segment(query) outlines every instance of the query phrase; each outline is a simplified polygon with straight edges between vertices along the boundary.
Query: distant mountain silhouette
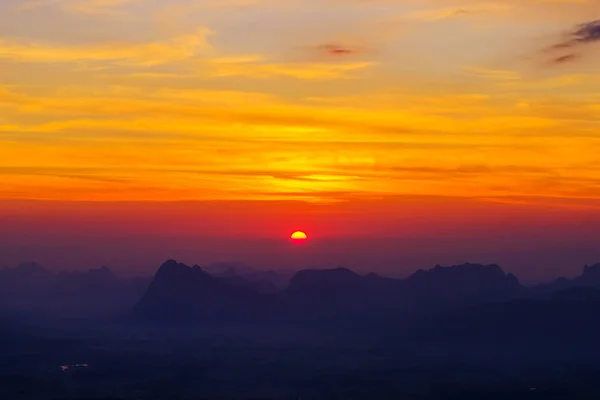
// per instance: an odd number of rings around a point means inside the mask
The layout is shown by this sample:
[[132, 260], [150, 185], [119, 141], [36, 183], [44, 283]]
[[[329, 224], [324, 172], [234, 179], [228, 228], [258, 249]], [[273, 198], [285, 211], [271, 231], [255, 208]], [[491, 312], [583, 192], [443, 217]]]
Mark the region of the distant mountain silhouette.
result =
[[43, 285], [48, 283], [52, 278], [53, 273], [45, 269], [40, 264], [33, 262], [29, 262], [27, 263], [23, 263], [15, 268], [9, 268], [1, 270], [0, 271], [2, 275], [2, 284], [5, 286], [10, 286], [24, 282], [26, 282], [30, 285]]
[[32, 262], [23, 263], [14, 268], [8, 268], [0, 270], [0, 304], [3, 308], [26, 309], [34, 307], [34, 305], [40, 302], [39, 296], [55, 283], [56, 277], [52, 272], [45, 269], [39, 264]]
[[141, 296], [150, 281], [142, 278], [134, 279], [119, 278], [106, 267], [86, 271], [53, 273], [36, 263], [24, 263], [15, 268], [8, 268], [0, 270], [0, 307], [4, 309], [13, 309], [35, 314], [40, 313], [51, 315], [72, 316], [90, 316], [123, 314], [130, 313], [132, 307]]
[[437, 266], [429, 270], [419, 270], [406, 280], [406, 288], [414, 300], [421, 303], [451, 305], [487, 301], [498, 301], [512, 299], [522, 294], [524, 290], [515, 276], [511, 274], [505, 274], [498, 265], [483, 265], [467, 263], [466, 264], [448, 267]]
[[346, 268], [339, 268], [328, 270], [306, 270], [300, 271], [294, 275], [287, 290], [288, 293], [294, 295], [301, 295], [308, 292], [313, 296], [329, 296], [333, 294], [343, 294], [339, 291], [346, 292], [351, 291], [355, 294], [364, 289], [365, 282], [363, 277]]
[[282, 293], [283, 303], [287, 305], [289, 315], [305, 320], [325, 320], [344, 319], [360, 317], [365, 318], [374, 318], [397, 314], [401, 306], [400, 299], [402, 281], [394, 279], [384, 278], [374, 274], [363, 276], [345, 268], [326, 270], [306, 270], [300, 271], [294, 275], [288, 288]]
[[288, 273], [276, 272], [271, 270], [263, 271], [249, 267], [242, 263], [214, 263], [202, 267], [203, 270], [215, 277], [220, 278], [228, 278], [234, 283], [247, 286], [253, 286], [259, 291], [265, 293], [274, 293], [283, 289], [288, 285], [292, 275]]
[[[393, 279], [374, 274], [362, 275], [345, 268], [298, 271], [289, 281], [289, 285], [282, 291], [273, 281], [285, 275], [272, 271], [260, 272], [235, 263], [211, 265], [212, 274], [197, 265], [190, 267], [170, 259], [160, 267], [152, 279], [126, 279], [118, 277], [106, 267], [82, 272], [68, 272], [54, 273], [35, 263], [26, 263], [14, 268], [0, 269], [0, 309], [12, 309], [60, 315], [105, 315], [132, 312], [142, 319], [169, 319], [215, 321], [253, 321], [264, 320], [288, 322], [315, 322], [364, 319], [390, 321], [406, 321], [413, 317], [453, 315], [462, 309], [486, 309], [493, 317], [495, 309], [502, 309], [516, 316], [526, 314], [530, 308], [577, 307], [586, 308], [588, 304], [595, 304], [600, 284], [600, 264], [585, 267], [581, 275], [572, 279], [561, 278], [549, 284], [532, 287], [523, 287], [514, 275], [505, 273], [498, 265], [466, 264], [448, 267], [438, 266], [428, 270], [420, 270], [405, 279]], [[522, 304], [523, 310], [514, 310], [515, 304]]]
[[448, 308], [477, 302], [512, 299], [523, 290], [516, 277], [510, 274], [506, 275], [497, 265], [484, 266], [475, 264], [465, 264], [460, 266], [445, 267], [437, 266], [433, 269], [418, 271], [406, 279], [394, 279], [381, 277], [375, 274], [362, 276], [343, 268], [331, 270], [308, 270], [298, 272], [292, 279], [289, 287], [284, 293], [294, 306], [295, 312], [306, 316], [319, 315], [324, 318], [361, 315], [367, 317], [394, 317], [398, 318], [417, 314], [442, 312]]
[[140, 317], [152, 319], [192, 319], [218, 321], [243, 319], [252, 318], [257, 313], [264, 312], [269, 305], [265, 295], [261, 294], [257, 289], [251, 286], [237, 284], [229, 278], [217, 278], [202, 270], [199, 266], [189, 267], [174, 260], [170, 260], [161, 265], [147, 291], [135, 307], [135, 314]]
[[[267, 296], [258, 288], [228, 277], [214, 277], [197, 266], [191, 267], [169, 260], [161, 266], [147, 292], [135, 308], [136, 315], [147, 318], [171, 318], [226, 319], [269, 315], [282, 320], [317, 321], [359, 318], [397, 318], [421, 312], [441, 312], [449, 307], [487, 301], [497, 301], [515, 298], [523, 289], [515, 276], [505, 273], [496, 265], [484, 266], [473, 264], [449, 267], [437, 267], [428, 271], [419, 271], [407, 279], [394, 279], [381, 277], [375, 274], [363, 276], [344, 268], [325, 270], [305, 270], [297, 272], [291, 280], [288, 288], [280, 294]], [[269, 303], [267, 298], [277, 303], [276, 307]]]
[[583, 269], [582, 274], [572, 279], [561, 277], [550, 283], [539, 285], [529, 289], [529, 297], [540, 298], [548, 298], [558, 291], [579, 287], [591, 287], [600, 288], [600, 264], [596, 264], [591, 266], [586, 265]]
[[[495, 265], [466, 264], [418, 271], [402, 280], [361, 273], [344, 268], [298, 271], [284, 290], [268, 293], [237, 267], [208, 270], [170, 260], [160, 266], [151, 281], [123, 279], [104, 267], [88, 271], [53, 273], [32, 262], [0, 271], [0, 353], [6, 361], [0, 363], [0, 398], [12, 399], [55, 398], [176, 398], [439, 399], [594, 399], [600, 392], [597, 377], [600, 370], [600, 289], [597, 282], [599, 266], [586, 266], [580, 276], [534, 287], [521, 286], [517, 278]], [[108, 316], [124, 310], [132, 311], [137, 318], [114, 320], [110, 318], [36, 318], [40, 316]], [[20, 310], [39, 312], [32, 318]]]

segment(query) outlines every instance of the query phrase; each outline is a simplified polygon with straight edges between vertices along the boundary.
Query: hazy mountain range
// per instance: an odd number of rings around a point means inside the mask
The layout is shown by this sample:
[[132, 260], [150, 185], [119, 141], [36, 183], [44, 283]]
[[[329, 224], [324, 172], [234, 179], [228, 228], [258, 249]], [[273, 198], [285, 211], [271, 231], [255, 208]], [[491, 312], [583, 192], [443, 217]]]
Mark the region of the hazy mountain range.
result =
[[148, 289], [135, 308], [135, 315], [145, 319], [241, 320], [312, 321], [327, 322], [360, 318], [374, 321], [395, 319], [399, 321], [418, 316], [441, 314], [468, 306], [474, 306], [492, 302], [499, 303], [515, 300], [550, 301], [563, 291], [578, 288], [600, 288], [600, 265], [585, 267], [581, 276], [573, 279], [561, 278], [552, 283], [528, 288], [520, 284], [518, 278], [511, 274], [505, 274], [499, 266], [470, 264], [447, 267], [438, 266], [429, 270], [420, 270], [405, 279], [393, 279], [373, 274], [361, 275], [344, 268], [325, 270], [302, 270], [293, 275], [288, 286], [279, 292], [271, 290], [265, 291], [248, 281], [244, 285], [228, 276], [211, 275], [198, 266], [190, 267], [172, 260], [164, 263], [159, 269]]
[[440, 314], [453, 310], [489, 303], [506, 303], [512, 301], [554, 301], [569, 292], [572, 296], [595, 297], [595, 290], [582, 291], [576, 288], [600, 288], [600, 265], [585, 266], [581, 275], [572, 279], [560, 278], [551, 283], [530, 287], [522, 286], [514, 275], [505, 273], [498, 265], [466, 264], [448, 267], [437, 266], [429, 270], [420, 270], [405, 279], [395, 279], [372, 274], [361, 275], [345, 268], [325, 270], [302, 270], [290, 275], [273, 271], [257, 271], [239, 263], [224, 263], [190, 267], [170, 259], [161, 266], [153, 278], [121, 278], [105, 267], [82, 272], [52, 272], [35, 263], [27, 263], [0, 270], [0, 308], [7, 311], [77, 316], [108, 316], [133, 314], [139, 318], [153, 320], [160, 319], [230, 321], [333, 321], [360, 318], [374, 320], [405, 320], [416, 316]]
[[[298, 271], [290, 277], [276, 272], [261, 273], [236, 263], [192, 267], [170, 260], [161, 265], [153, 278], [122, 278], [103, 268], [82, 272], [54, 273], [32, 262], [0, 271], [0, 353], [5, 356], [0, 365], [0, 397], [14, 399], [104, 398], [109, 399], [231, 399], [355, 398], [362, 399], [598, 398], [597, 374], [600, 369], [600, 318], [600, 265], [586, 266], [580, 276], [528, 288], [496, 265], [469, 264], [418, 271], [403, 280], [371, 274], [359, 274], [346, 268]], [[89, 365], [83, 369], [61, 370], [61, 365]], [[510, 394], [492, 397], [500, 388]]]
[[122, 278], [115, 275], [112, 271], [105, 267], [82, 272], [62, 272], [56, 273], [48, 270], [36, 263], [25, 263], [13, 268], [7, 268], [0, 270], [0, 308], [6, 312], [30, 314], [40, 314], [76, 317], [90, 317], [124, 315], [136, 303], [143, 294], [151, 280], [150, 278]]

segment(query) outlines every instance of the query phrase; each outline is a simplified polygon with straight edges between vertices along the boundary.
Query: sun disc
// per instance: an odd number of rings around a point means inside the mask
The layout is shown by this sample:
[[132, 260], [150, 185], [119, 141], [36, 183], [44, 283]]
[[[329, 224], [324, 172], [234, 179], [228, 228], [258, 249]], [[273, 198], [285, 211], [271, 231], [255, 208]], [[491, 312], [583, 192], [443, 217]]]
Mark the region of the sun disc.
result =
[[291, 235], [291, 239], [294, 240], [302, 241], [307, 239], [307, 235], [303, 232], [301, 231], [296, 231]]

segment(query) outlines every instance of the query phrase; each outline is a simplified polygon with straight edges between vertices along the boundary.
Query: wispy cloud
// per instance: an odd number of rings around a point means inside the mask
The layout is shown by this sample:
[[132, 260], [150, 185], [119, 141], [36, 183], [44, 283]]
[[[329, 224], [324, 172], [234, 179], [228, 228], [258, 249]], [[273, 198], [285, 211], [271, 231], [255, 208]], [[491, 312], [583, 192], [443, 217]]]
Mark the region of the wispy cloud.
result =
[[26, 0], [17, 6], [17, 10], [21, 12], [28, 12], [49, 7], [58, 7], [63, 10], [68, 12], [88, 14], [109, 14], [114, 13], [120, 8], [133, 4], [146, 2], [149, 0]]
[[580, 54], [570, 53], [572, 54], [568, 54], [554, 58], [552, 61], [557, 64], [560, 64], [574, 61], [580, 58]]
[[503, 82], [511, 82], [523, 80], [521, 76], [518, 71], [510, 70], [495, 69], [480, 67], [468, 66], [463, 69], [466, 73], [479, 79], [483, 79], [492, 81]]
[[513, 9], [514, 5], [509, 3], [480, 2], [480, 3], [469, 3], [452, 7], [434, 7], [412, 11], [403, 14], [403, 17], [411, 20], [430, 21], [438, 21], [447, 19], [494, 14], [504, 13]]
[[573, 41], [580, 43], [590, 43], [600, 41], [600, 20], [596, 20], [594, 21], [582, 24], [573, 32]]
[[143, 66], [150, 66], [183, 61], [190, 59], [210, 50], [211, 46], [207, 39], [212, 33], [209, 29], [201, 28], [197, 32], [162, 41], [147, 43], [129, 43], [125, 42], [92, 44], [86, 45], [75, 45], [23, 40], [0, 38], [0, 59], [7, 59], [20, 62], [37, 63], [68, 63], [81, 61], [100, 62], [110, 62]]
[[360, 49], [350, 46], [343, 45], [339, 44], [324, 44], [316, 47], [318, 50], [327, 54], [337, 56], [343, 56], [352, 55], [360, 52]]
[[546, 50], [555, 56], [550, 60], [554, 63], [559, 64], [577, 60], [581, 57], [581, 53], [589, 44], [600, 43], [600, 20], [595, 20], [593, 21], [584, 23], [577, 26], [565, 36], [567, 37]]
[[223, 77], [239, 76], [243, 77], [262, 79], [276, 77], [285, 77], [306, 80], [321, 80], [346, 79], [354, 77], [354, 74], [365, 70], [375, 65], [373, 62], [330, 63], [304, 62], [287, 63], [275, 62], [271, 62], [260, 56], [247, 56], [249, 57], [216, 58], [209, 60], [215, 77]]

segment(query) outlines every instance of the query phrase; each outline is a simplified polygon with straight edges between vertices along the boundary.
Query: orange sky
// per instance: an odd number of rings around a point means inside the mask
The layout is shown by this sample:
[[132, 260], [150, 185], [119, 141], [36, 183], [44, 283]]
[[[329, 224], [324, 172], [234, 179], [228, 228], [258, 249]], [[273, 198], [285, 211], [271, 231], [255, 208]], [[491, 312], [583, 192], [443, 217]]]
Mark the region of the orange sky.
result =
[[[0, 6], [0, 200], [54, 200], [69, 208], [72, 202], [135, 202], [139, 211], [149, 202], [206, 201], [236, 217], [215, 231], [223, 235], [277, 236], [290, 229], [312, 229], [315, 235], [390, 235], [418, 231], [433, 232], [428, 216], [437, 215], [440, 224], [458, 224], [463, 214], [512, 213], [494, 205], [499, 203], [528, 205], [556, 225], [571, 212], [595, 216], [600, 192], [600, 22], [596, 22], [599, 0], [180, 0], [4, 0]], [[151, 216], [156, 222], [179, 218], [182, 207], [172, 203]], [[198, 220], [212, 220], [209, 205], [183, 208]], [[15, 202], [1, 202], [0, 215], [10, 217]], [[327, 213], [304, 213], [313, 204], [327, 205]], [[138, 212], [137, 226], [148, 224]], [[35, 207], [41, 221], [45, 206]], [[405, 221], [399, 228], [392, 221]]]
[[[36, 260], [53, 269], [91, 268], [106, 265], [123, 274], [151, 274], [165, 259], [174, 258], [193, 265], [222, 261], [238, 261], [260, 268], [291, 269], [344, 266], [361, 271], [376, 271], [387, 275], [404, 276], [419, 268], [429, 268], [437, 264], [451, 265], [467, 262], [497, 263], [529, 282], [551, 279], [561, 275], [571, 276], [579, 273], [583, 265], [597, 262], [600, 258], [599, 240], [600, 212], [588, 201], [578, 201], [568, 206], [550, 201], [546, 204], [516, 202], [512, 203], [462, 199], [404, 196], [398, 199], [350, 201], [338, 203], [312, 203], [292, 201], [133, 202], [0, 201], [0, 266], [10, 266], [26, 260]], [[293, 246], [287, 236], [297, 229], [305, 230], [309, 236], [307, 245]]]

